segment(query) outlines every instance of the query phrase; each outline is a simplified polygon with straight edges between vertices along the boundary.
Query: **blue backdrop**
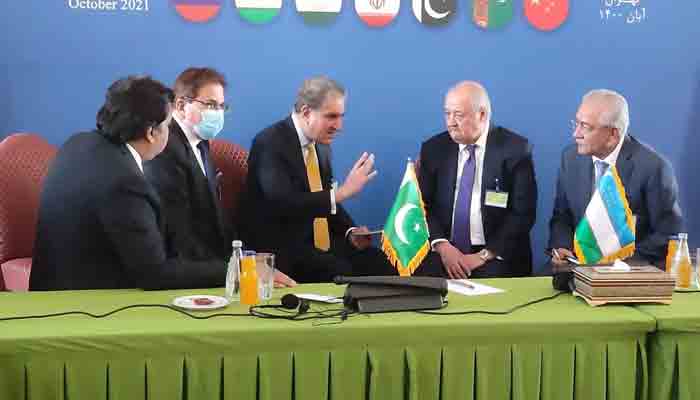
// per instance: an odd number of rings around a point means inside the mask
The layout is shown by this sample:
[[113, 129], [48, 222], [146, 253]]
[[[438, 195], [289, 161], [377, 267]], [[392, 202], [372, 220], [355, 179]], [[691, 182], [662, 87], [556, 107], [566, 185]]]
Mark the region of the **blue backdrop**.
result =
[[[225, 0], [217, 17], [200, 25], [184, 20], [167, 0], [151, 0], [149, 12], [97, 11], [70, 8], [71, 1], [22, 0], [5, 2], [0, 19], [3, 32], [0, 42], [2, 57], [0, 81], [0, 136], [19, 131], [36, 131], [58, 146], [73, 132], [92, 128], [107, 85], [118, 77], [143, 72], [170, 84], [181, 70], [192, 65], [210, 65], [224, 72], [230, 83], [227, 96], [234, 109], [227, 116], [223, 137], [249, 148], [254, 133], [289, 113], [297, 87], [305, 77], [324, 73], [344, 83], [349, 90], [344, 134], [335, 142], [334, 165], [339, 181], [364, 149], [376, 153], [379, 175], [361, 195], [347, 204], [356, 221], [375, 227], [383, 225], [404, 170], [406, 158], [416, 156], [421, 142], [444, 128], [441, 106], [446, 88], [463, 78], [482, 81], [491, 94], [495, 122], [529, 137], [533, 144], [540, 199], [537, 222], [532, 234], [538, 264], [542, 262], [560, 152], [572, 139], [569, 124], [584, 92], [601, 86], [618, 90], [629, 99], [631, 114], [630, 132], [670, 158], [679, 179], [686, 220], [692, 243], [700, 243], [700, 192], [695, 154], [700, 148], [698, 135], [700, 99], [700, 3], [690, 0], [663, 1], [640, 0], [636, 8], [645, 8], [646, 19], [630, 24], [625, 21], [630, 4], [617, 5], [620, 0], [571, 0], [569, 19], [557, 30], [545, 33], [530, 26], [523, 12], [523, 0], [514, 0], [515, 18], [501, 30], [485, 31], [471, 23], [471, 1], [460, 0], [450, 24], [438, 27], [422, 26], [413, 15], [409, 1], [403, 0], [398, 18], [385, 28], [369, 28], [357, 16], [352, 2], [345, 0], [341, 14], [328, 26], [307, 26], [296, 12], [292, 1], [285, 0], [280, 15], [267, 25], [253, 25], [240, 18], [231, 0]], [[606, 3], [611, 4], [612, 15], [606, 18]]]

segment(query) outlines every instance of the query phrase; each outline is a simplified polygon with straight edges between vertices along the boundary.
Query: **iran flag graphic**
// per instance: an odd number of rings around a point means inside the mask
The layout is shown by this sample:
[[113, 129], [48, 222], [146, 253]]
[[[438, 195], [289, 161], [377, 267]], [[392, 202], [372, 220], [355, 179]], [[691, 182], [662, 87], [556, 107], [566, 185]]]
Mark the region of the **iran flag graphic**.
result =
[[512, 0], [472, 0], [473, 4], [473, 22], [478, 26], [484, 29], [498, 29], [508, 24], [513, 19], [513, 9]]
[[171, 4], [175, 7], [176, 11], [187, 21], [200, 23], [208, 21], [217, 15], [222, 5], [222, 0], [170, 0]]
[[263, 24], [268, 22], [278, 15], [282, 6], [282, 0], [234, 0], [235, 5], [241, 17], [247, 21], [256, 24]]
[[333, 21], [341, 11], [342, 5], [342, 0], [296, 0], [296, 6], [297, 12], [301, 14], [305, 23], [312, 25], [324, 25]]
[[550, 31], [555, 29], [562, 25], [568, 17], [569, 9], [569, 0], [524, 0], [525, 4], [525, 14], [529, 22], [537, 29], [544, 31]]
[[400, 6], [400, 0], [355, 0], [355, 8], [357, 13], [366, 24], [373, 27], [383, 27], [390, 23], [398, 13]]

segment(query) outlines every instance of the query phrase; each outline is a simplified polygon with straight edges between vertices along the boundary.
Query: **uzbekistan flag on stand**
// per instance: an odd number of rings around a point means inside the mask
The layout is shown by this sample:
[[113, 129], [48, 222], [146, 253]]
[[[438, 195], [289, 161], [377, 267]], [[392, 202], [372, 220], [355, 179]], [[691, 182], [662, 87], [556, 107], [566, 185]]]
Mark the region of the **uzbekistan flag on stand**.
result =
[[635, 222], [627, 200], [625, 191], [615, 166], [610, 166], [602, 177], [586, 209], [584, 218], [580, 222], [575, 232], [574, 247], [577, 258], [584, 264], [611, 263], [617, 259], [623, 259], [632, 255], [635, 250]]
[[406, 171], [394, 203], [391, 209], [383, 231], [382, 242], [382, 249], [391, 263], [395, 266], [401, 276], [410, 276], [418, 267], [430, 250], [428, 228], [424, 206], [413, 162], [408, 161]]

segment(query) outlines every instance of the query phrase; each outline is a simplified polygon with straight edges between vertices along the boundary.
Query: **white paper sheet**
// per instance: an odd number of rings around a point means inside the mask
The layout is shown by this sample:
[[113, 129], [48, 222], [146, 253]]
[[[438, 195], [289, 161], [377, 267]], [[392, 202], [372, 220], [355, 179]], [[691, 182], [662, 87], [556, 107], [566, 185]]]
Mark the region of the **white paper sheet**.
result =
[[448, 291], [468, 296], [474, 296], [492, 294], [504, 292], [504, 290], [497, 288], [478, 283], [472, 280], [462, 279], [460, 280], [448, 280]]

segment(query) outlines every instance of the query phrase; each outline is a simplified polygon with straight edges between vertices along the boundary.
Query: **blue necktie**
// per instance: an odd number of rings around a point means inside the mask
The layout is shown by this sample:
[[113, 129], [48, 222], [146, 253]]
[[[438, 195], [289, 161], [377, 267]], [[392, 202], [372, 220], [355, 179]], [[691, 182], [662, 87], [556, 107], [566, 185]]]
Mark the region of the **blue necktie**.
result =
[[475, 173], [475, 149], [476, 145], [467, 145], [466, 148], [470, 156], [463, 162], [463, 168], [459, 186], [459, 190], [454, 212], [454, 219], [452, 233], [453, 242], [458, 249], [465, 254], [471, 253], [470, 224], [470, 212]]
[[594, 163], [595, 170], [594, 189], [593, 188], [594, 192], [598, 187], [600, 180], [605, 173], [607, 169], [608, 165], [605, 161], [600, 160], [596, 160]]

